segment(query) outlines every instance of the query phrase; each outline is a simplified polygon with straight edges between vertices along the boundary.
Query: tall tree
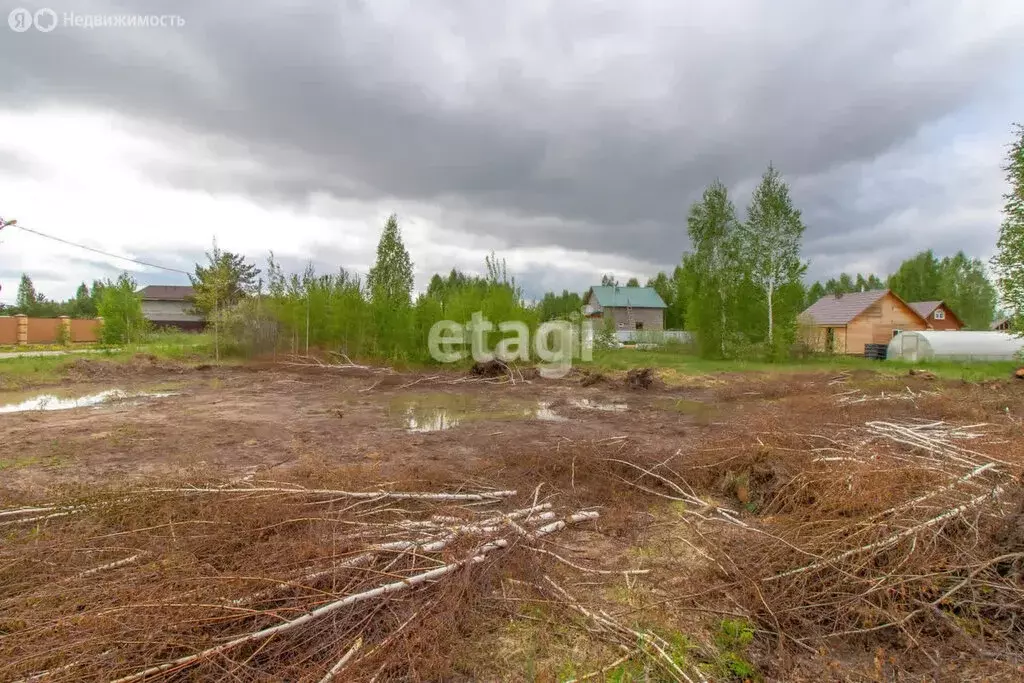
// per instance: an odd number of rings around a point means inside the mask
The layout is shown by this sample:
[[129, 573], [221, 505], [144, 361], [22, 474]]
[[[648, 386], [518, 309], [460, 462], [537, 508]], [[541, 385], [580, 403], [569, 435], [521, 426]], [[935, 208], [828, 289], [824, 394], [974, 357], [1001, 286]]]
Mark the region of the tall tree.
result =
[[1013, 329], [1024, 335], [1024, 125], [1016, 124], [1014, 128], [1015, 139], [1010, 144], [1004, 169], [1009, 188], [1004, 197], [1003, 221], [1001, 225], [997, 253], [992, 262], [998, 277], [997, 281], [1002, 297], [1003, 304], [1013, 321]]
[[367, 285], [376, 335], [377, 351], [385, 357], [396, 359], [407, 355], [415, 331], [411, 313], [411, 298], [413, 283], [413, 264], [402, 240], [397, 216], [392, 214], [387, 220], [378, 243], [376, 261], [368, 274]]
[[641, 287], [638, 278], [632, 277], [627, 280], [626, 287]]
[[77, 318], [94, 318], [97, 314], [96, 305], [87, 285], [83, 281], [76, 290], [74, 298], [67, 303], [66, 308], [66, 313], [71, 316]]
[[[798, 283], [806, 267], [800, 258], [802, 237], [805, 227], [802, 221], [800, 211], [793, 206], [788, 187], [777, 170], [770, 164], [754, 194], [741, 233], [743, 259], [749, 261], [748, 273], [752, 281], [764, 294], [767, 309], [768, 341], [774, 344], [776, 320], [775, 297], [780, 288]], [[795, 325], [797, 311], [790, 309], [780, 321], [789, 326]]]
[[970, 259], [961, 250], [955, 256], [942, 258], [939, 265], [940, 277], [939, 298], [949, 306], [969, 329], [988, 330], [994, 318], [997, 296], [995, 289], [986, 275], [984, 266], [980, 259]]
[[39, 302], [39, 296], [36, 291], [33, 283], [31, 279], [28, 275], [23, 273], [20, 280], [16, 300], [16, 305], [20, 312], [30, 316], [35, 315], [37, 306]]
[[734, 206], [723, 183], [716, 179], [704, 192], [701, 199], [691, 206], [687, 220], [688, 235], [695, 250], [689, 262], [684, 259], [683, 270], [688, 272], [687, 287], [690, 298], [688, 309], [691, 313], [688, 326], [695, 333], [701, 353], [706, 356], [725, 355], [727, 342], [736, 326], [730, 315], [729, 308], [735, 281], [735, 269], [738, 226]]
[[107, 282], [101, 290], [101, 296], [98, 306], [98, 314], [103, 317], [102, 337], [103, 343], [112, 344], [136, 343], [141, 341], [147, 329], [147, 322], [142, 312], [141, 297], [137, 292], [136, 282], [126, 272], [121, 274], [115, 282]]
[[221, 250], [214, 239], [212, 251], [206, 254], [208, 262], [206, 266], [195, 265], [195, 274], [189, 276], [194, 290], [193, 307], [209, 321], [213, 323], [215, 348], [215, 358], [219, 359], [219, 350], [221, 319], [226, 311], [237, 304], [248, 295], [257, 292], [261, 284], [258, 278], [260, 270], [253, 264], [247, 262], [244, 256]]
[[601, 286], [619, 286], [618, 280], [611, 274], [603, 274], [601, 281]]
[[205, 316], [218, 310], [232, 306], [248, 295], [258, 291], [260, 284], [258, 278], [260, 271], [254, 264], [247, 262], [243, 255], [221, 250], [214, 239], [212, 251], [206, 253], [208, 263], [205, 267], [196, 263], [194, 275], [189, 275], [195, 294], [194, 307]]
[[392, 214], [387, 220], [377, 247], [376, 262], [369, 272], [367, 285], [372, 303], [384, 305], [410, 305], [413, 282], [413, 266], [409, 254], [403, 244], [396, 214]]
[[935, 256], [932, 250], [927, 250], [919, 253], [913, 257], [904, 261], [896, 272], [889, 277], [888, 286], [894, 293], [905, 301], [911, 302], [941, 299], [942, 275], [940, 268], [940, 262]]

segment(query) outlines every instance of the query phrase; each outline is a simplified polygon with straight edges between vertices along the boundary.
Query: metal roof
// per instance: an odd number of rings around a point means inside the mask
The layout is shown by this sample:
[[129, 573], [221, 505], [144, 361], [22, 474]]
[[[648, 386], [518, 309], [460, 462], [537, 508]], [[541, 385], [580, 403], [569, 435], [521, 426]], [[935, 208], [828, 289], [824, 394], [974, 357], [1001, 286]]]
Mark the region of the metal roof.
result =
[[170, 285], [151, 285], [143, 288], [137, 293], [145, 300], [183, 301], [194, 296], [194, 290], [192, 286]]
[[923, 318], [928, 318], [937, 308], [944, 303], [940, 300], [937, 301], [909, 302], [908, 305]]
[[824, 296], [804, 311], [802, 315], [811, 317], [817, 325], [845, 326], [870, 306], [878, 301], [888, 293], [887, 289], [858, 292]]
[[593, 299], [602, 307], [610, 307], [623, 308], [627, 307], [640, 308], [667, 308], [666, 304], [654, 289], [650, 287], [595, 286], [589, 288]]

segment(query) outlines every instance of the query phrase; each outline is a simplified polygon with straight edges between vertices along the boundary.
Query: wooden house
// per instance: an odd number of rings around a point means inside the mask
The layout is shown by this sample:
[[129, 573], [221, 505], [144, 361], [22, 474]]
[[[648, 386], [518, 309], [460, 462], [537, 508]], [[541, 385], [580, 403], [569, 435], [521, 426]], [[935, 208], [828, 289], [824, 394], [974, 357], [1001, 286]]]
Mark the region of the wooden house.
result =
[[929, 330], [928, 321], [889, 289], [824, 296], [803, 312], [801, 320], [805, 327], [805, 340], [814, 350], [842, 354], [863, 355], [867, 344], [886, 344], [899, 332], [907, 330]]
[[958, 331], [965, 327], [963, 323], [950, 307], [943, 301], [927, 301], [923, 302], [911, 302], [907, 304], [916, 311], [928, 323], [929, 329], [941, 331]]

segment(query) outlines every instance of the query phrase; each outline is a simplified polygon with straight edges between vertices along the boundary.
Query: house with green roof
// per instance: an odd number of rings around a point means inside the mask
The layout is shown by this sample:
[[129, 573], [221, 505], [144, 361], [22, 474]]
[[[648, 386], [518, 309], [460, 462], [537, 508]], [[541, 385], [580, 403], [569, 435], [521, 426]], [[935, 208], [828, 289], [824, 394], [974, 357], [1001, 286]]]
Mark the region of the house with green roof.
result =
[[601, 286], [592, 286], [583, 298], [584, 315], [596, 321], [611, 321], [615, 330], [664, 330], [664, 312], [667, 307], [665, 303], [655, 290], [649, 287]]

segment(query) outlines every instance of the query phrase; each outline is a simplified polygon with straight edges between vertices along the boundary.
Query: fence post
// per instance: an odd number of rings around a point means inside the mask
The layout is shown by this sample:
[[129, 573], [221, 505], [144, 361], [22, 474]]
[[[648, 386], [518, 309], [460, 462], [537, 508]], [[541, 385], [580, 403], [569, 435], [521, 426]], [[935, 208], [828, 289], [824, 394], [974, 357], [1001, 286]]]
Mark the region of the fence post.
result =
[[15, 317], [17, 321], [17, 345], [28, 345], [28, 318], [26, 314], [16, 314]]
[[63, 340], [65, 344], [70, 344], [73, 340], [71, 330], [71, 318], [67, 315], [58, 316], [59, 320], [60, 329], [58, 333], [58, 341]]
[[95, 330], [96, 342], [103, 342], [103, 332], [104, 318], [101, 316], [97, 316], [95, 319], [97, 323]]

